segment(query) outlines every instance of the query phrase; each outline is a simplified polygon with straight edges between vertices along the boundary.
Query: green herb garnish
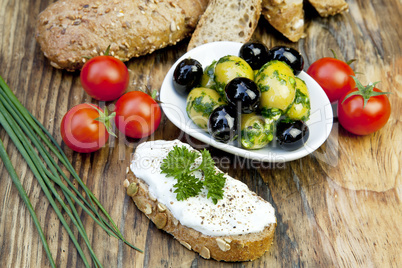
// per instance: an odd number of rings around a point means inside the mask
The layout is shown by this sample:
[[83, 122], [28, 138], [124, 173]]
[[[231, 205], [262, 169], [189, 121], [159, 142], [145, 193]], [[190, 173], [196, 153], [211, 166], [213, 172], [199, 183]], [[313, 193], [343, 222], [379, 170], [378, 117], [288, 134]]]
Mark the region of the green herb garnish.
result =
[[[208, 191], [207, 198], [211, 198], [214, 204], [217, 204], [218, 200], [223, 198], [223, 189], [226, 179], [223, 173], [216, 170], [214, 161], [209, 152], [205, 149], [201, 151], [202, 162], [197, 167], [195, 160], [200, 156], [198, 152], [194, 151], [190, 151], [187, 147], [183, 146], [182, 147], [174, 146], [162, 163], [161, 168], [162, 174], [167, 174], [167, 177], [173, 177], [178, 181], [174, 186], [177, 200], [180, 201], [184, 200], [190, 197], [197, 196], [201, 191], [204, 186]], [[195, 177], [194, 172], [201, 171], [204, 176], [204, 180], [201, 180]]]

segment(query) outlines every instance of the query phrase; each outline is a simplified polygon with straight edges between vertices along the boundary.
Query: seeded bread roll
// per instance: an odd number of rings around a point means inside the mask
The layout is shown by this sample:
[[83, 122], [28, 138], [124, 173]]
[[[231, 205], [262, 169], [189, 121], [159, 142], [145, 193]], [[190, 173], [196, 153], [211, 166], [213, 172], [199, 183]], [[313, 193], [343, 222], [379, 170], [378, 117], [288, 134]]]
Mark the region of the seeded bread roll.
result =
[[309, 0], [309, 1], [312, 5], [322, 17], [326, 17], [340, 13], [348, 10], [348, 4], [343, 0]]
[[209, 0], [107, 0], [103, 1], [85, 0], [72, 0], [68, 1], [57, 1], [46, 8], [39, 16], [36, 31], [36, 38], [44, 54], [50, 61], [52, 66], [73, 71], [82, 67], [87, 57], [92, 57], [102, 54], [110, 44], [110, 54], [124, 61], [153, 52], [153, 51], [176, 43], [186, 37], [194, 30], [199, 18], [204, 12]]
[[[125, 180], [123, 184], [127, 189], [127, 194], [131, 196], [138, 209], [144, 213], [157, 227], [171, 234], [187, 249], [196, 251], [204, 258], [210, 258], [221, 261], [247, 261], [259, 258], [270, 248], [273, 240], [276, 223], [275, 210], [269, 203], [248, 189], [245, 184], [227, 175], [223, 191], [223, 197], [215, 204], [208, 198], [206, 191], [178, 202], [174, 187], [176, 180], [161, 173], [160, 164], [165, 161], [168, 154], [175, 146], [181, 147], [186, 146], [189, 150], [196, 151], [190, 146], [179, 141], [166, 141], [158, 140], [143, 143], [138, 146], [136, 150]], [[194, 176], [200, 180], [205, 179], [202, 172], [197, 172]], [[221, 171], [215, 167], [216, 172]]]
[[232, 41], [244, 43], [249, 41], [258, 23], [261, 12], [261, 0], [211, 0], [205, 12], [202, 16], [192, 36], [187, 49], [188, 50], [203, 44], [216, 41]]
[[296, 42], [301, 38], [305, 37], [304, 30], [304, 19], [303, 0], [262, 0], [262, 14], [269, 22], [272, 26], [280, 32], [291, 41]]
[[124, 185], [127, 187], [127, 194], [131, 196], [137, 208], [141, 211], [155, 224], [157, 228], [168, 232], [184, 246], [188, 249], [199, 253], [202, 258], [209, 259], [211, 258], [216, 260], [223, 261], [233, 262], [254, 260], [262, 256], [272, 246], [276, 224], [271, 224], [265, 228], [262, 232], [241, 235], [223, 236], [211, 236], [205, 235], [193, 229], [182, 225], [172, 214], [166, 206], [160, 203], [149, 195], [148, 186], [144, 181], [136, 177], [131, 170], [129, 171]]

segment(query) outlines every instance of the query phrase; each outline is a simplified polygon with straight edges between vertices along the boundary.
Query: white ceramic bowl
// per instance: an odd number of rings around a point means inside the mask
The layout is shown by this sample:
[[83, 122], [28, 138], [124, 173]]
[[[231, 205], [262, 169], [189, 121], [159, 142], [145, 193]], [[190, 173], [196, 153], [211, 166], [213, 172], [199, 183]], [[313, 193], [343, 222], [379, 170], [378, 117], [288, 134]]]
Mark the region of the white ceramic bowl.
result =
[[186, 97], [179, 94], [175, 91], [173, 84], [173, 73], [178, 63], [184, 59], [190, 57], [199, 61], [204, 68], [210, 64], [215, 60], [227, 55], [238, 55], [242, 43], [222, 41], [210, 43], [197, 47], [183, 55], [171, 68], [164, 79], [160, 92], [160, 98], [163, 110], [170, 121], [185, 133], [203, 142], [222, 150], [245, 158], [267, 162], [283, 162], [295, 160], [303, 157], [311, 153], [321, 146], [329, 136], [333, 123], [333, 115], [331, 105], [326, 95], [320, 86], [308, 75], [303, 71], [297, 76], [305, 81], [310, 95], [311, 114], [310, 119], [306, 122], [310, 131], [310, 135], [308, 140], [303, 147], [293, 151], [286, 151], [273, 144], [261, 149], [255, 150], [247, 150], [237, 146], [237, 142], [226, 144], [216, 141], [206, 132], [196, 126], [188, 116], [186, 112]]

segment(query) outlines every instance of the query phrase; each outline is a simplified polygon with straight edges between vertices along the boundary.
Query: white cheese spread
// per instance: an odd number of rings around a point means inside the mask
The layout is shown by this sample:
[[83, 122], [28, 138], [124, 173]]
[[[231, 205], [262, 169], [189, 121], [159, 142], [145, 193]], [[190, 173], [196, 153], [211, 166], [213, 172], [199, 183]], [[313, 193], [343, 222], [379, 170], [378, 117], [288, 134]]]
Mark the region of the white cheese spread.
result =
[[[174, 192], [174, 185], [177, 181], [172, 177], [166, 177], [166, 175], [161, 173], [160, 166], [163, 160], [172, 149], [176, 145], [180, 147], [184, 145], [190, 150], [195, 150], [189, 145], [178, 140], [170, 141], [157, 140], [140, 144], [136, 150], [130, 167], [136, 177], [140, 178], [148, 184], [150, 195], [166, 206], [177, 220], [183, 225], [196, 230], [206, 235], [215, 236], [234, 235], [258, 232], [263, 230], [267, 226], [272, 223], [276, 223], [275, 212], [271, 204], [255, 194], [243, 183], [225, 174], [226, 180], [223, 199], [219, 199], [216, 205], [207, 197], [207, 190], [203, 189], [199, 195], [182, 201], [178, 201]], [[201, 179], [202, 174], [199, 172], [196, 176]]]

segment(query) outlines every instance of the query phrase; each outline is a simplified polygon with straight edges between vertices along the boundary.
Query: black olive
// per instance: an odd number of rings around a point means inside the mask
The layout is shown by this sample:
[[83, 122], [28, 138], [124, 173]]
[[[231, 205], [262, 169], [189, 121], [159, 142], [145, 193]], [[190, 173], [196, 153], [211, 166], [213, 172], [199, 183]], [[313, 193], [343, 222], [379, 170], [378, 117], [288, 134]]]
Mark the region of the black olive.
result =
[[309, 128], [304, 122], [299, 120], [291, 122], [285, 120], [281, 120], [277, 123], [276, 130], [276, 138], [278, 142], [280, 147], [285, 150], [290, 151], [295, 150], [303, 146], [308, 139], [309, 135]]
[[242, 113], [246, 114], [254, 112], [258, 106], [261, 93], [260, 92], [255, 82], [247, 78], [243, 77], [238, 77], [233, 79], [226, 85], [225, 90], [226, 98], [228, 102]]
[[292, 48], [283, 46], [278, 46], [271, 48], [269, 51], [268, 61], [275, 60], [283, 61], [287, 63], [293, 70], [294, 74], [297, 75], [303, 70], [304, 64], [304, 60], [301, 54], [296, 50]]
[[235, 109], [228, 105], [223, 105], [216, 108], [211, 114], [209, 118], [208, 125], [208, 129], [210, 134], [215, 140], [226, 143], [232, 140], [236, 137], [237, 133], [237, 113]]
[[200, 82], [202, 77], [203, 72], [202, 65], [197, 60], [190, 58], [186, 58], [179, 63], [176, 67], [173, 74], [173, 84], [176, 91], [180, 94], [184, 95], [188, 94], [190, 90], [197, 86]]
[[243, 44], [239, 52], [239, 57], [243, 58], [252, 68], [253, 70], [257, 70], [261, 68], [268, 60], [268, 49], [264, 44], [260, 43], [253, 42], [250, 42]]

